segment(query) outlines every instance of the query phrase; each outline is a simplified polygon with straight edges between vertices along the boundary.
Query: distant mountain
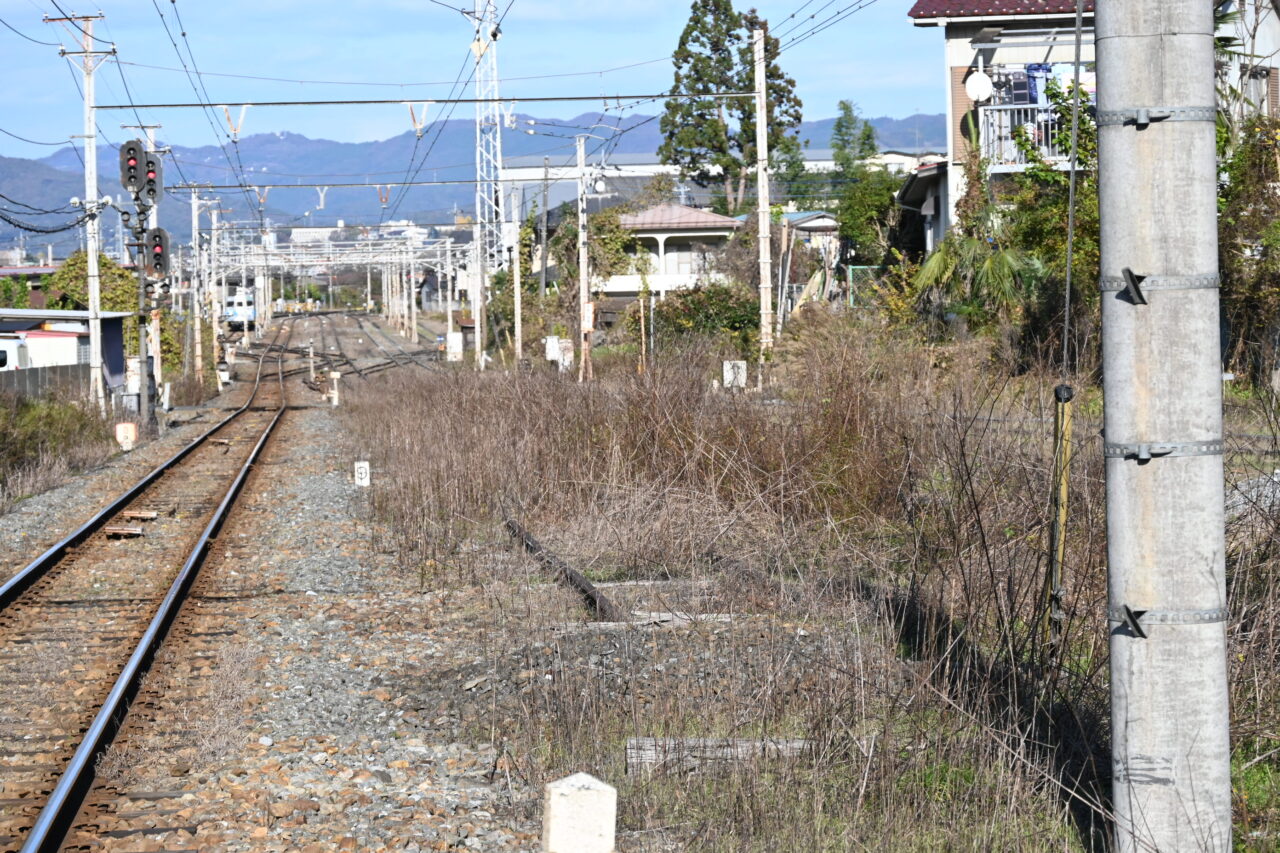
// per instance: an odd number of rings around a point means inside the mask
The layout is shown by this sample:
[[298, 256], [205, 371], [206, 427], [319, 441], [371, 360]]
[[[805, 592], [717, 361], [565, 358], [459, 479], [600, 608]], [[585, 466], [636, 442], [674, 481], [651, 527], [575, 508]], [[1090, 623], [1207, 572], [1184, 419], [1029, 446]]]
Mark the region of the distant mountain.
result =
[[[882, 149], [917, 153], [922, 152], [946, 152], [946, 114], [916, 114], [902, 119], [883, 117], [866, 119], [875, 129], [878, 146]], [[836, 118], [802, 122], [798, 131], [800, 138], [808, 140], [811, 148], [829, 148], [831, 136]]]
[[[241, 170], [249, 183], [301, 184], [325, 181], [331, 184], [393, 182], [412, 180], [465, 181], [474, 177], [474, 124], [470, 118], [457, 118], [429, 128], [419, 139], [413, 131], [379, 142], [345, 143], [309, 138], [289, 132], [258, 134], [196, 148], [174, 145], [165, 165], [165, 184], [171, 187], [181, 182], [234, 186]], [[265, 193], [262, 211], [276, 225], [356, 223], [391, 218], [433, 223], [451, 221], [455, 211], [470, 212], [474, 206], [474, 188], [468, 184], [455, 184], [399, 190], [391, 187], [385, 209], [376, 188], [334, 186], [326, 192], [323, 209], [316, 189], [276, 187]], [[544, 155], [563, 158], [573, 153], [572, 135], [602, 123], [626, 129], [610, 146], [615, 153], [653, 154], [662, 141], [656, 116], [632, 115], [621, 119], [590, 112], [568, 119], [548, 120], [520, 114], [503, 134], [503, 156]], [[37, 162], [0, 157], [0, 192], [12, 199], [49, 209], [63, 207], [70, 197], [83, 195], [82, 163], [76, 150], [67, 147]], [[881, 148], [893, 150], [945, 150], [945, 116], [917, 115], [902, 119], [872, 118]], [[188, 242], [190, 217], [186, 192], [170, 192], [161, 207], [161, 222], [179, 242]], [[253, 191], [220, 190], [228, 221], [255, 218], [260, 201]], [[100, 185], [106, 194], [117, 195], [117, 150], [105, 145], [99, 148]], [[802, 123], [798, 134], [814, 149], [828, 149], [834, 118]], [[53, 244], [60, 255], [79, 244], [77, 231], [49, 238], [31, 234], [30, 245]], [[104, 216], [104, 243], [109, 250], [116, 245], [119, 216], [109, 210]], [[14, 245], [18, 231], [0, 222], [0, 245]], [[74, 220], [74, 214], [39, 217], [21, 217], [33, 224]], [[6, 210], [19, 209], [7, 201]]]

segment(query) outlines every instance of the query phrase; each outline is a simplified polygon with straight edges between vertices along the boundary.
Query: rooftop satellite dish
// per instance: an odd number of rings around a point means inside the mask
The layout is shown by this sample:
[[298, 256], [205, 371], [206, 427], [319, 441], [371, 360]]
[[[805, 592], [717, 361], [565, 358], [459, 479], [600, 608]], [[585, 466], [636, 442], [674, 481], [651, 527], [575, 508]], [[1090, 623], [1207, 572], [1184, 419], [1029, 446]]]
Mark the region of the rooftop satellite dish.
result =
[[964, 84], [967, 95], [972, 101], [979, 102], [985, 101], [991, 98], [994, 90], [993, 82], [985, 72], [979, 71], [972, 74], [966, 79]]

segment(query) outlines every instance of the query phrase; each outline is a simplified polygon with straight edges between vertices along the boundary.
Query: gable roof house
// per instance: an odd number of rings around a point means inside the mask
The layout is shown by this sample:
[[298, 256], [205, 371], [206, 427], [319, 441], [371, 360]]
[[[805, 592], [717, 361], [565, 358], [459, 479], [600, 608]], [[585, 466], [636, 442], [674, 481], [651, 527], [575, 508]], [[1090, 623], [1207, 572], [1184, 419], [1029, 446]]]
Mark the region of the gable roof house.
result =
[[601, 282], [593, 282], [593, 290], [609, 297], [633, 297], [640, 293], [646, 280], [650, 291], [661, 298], [669, 291], [692, 288], [700, 282], [722, 279], [711, 268], [711, 257], [726, 245], [743, 223], [736, 219], [711, 212], [677, 204], [661, 204], [634, 213], [622, 214], [620, 224], [635, 235], [638, 246], [633, 268], [648, 270], [643, 276], [638, 272], [615, 275]]
[[[940, 27], [944, 36], [943, 84], [947, 103], [948, 150], [945, 162], [920, 166], [899, 192], [898, 204], [920, 212], [926, 221], [926, 246], [933, 248], [949, 227], [963, 189], [963, 165], [976, 143], [994, 181], [1027, 168], [1027, 159], [1014, 143], [1014, 131], [1022, 127], [1037, 144], [1041, 157], [1061, 168], [1067, 168], [1069, 153], [1054, 144], [1059, 128], [1055, 114], [1047, 108], [1046, 87], [1051, 79], [1065, 86], [1074, 76], [1076, 0], [917, 0], [908, 13], [916, 27]], [[1221, 28], [1219, 36], [1233, 36], [1238, 44], [1235, 56], [1219, 63], [1220, 88], [1240, 93], [1233, 105], [1219, 105], [1250, 114], [1280, 115], [1280, 0], [1256, 0], [1252, 3], [1228, 2], [1218, 4], [1219, 12], [1236, 12]], [[1082, 32], [1080, 80], [1085, 93], [1095, 94], [1093, 0], [1085, 0]]]

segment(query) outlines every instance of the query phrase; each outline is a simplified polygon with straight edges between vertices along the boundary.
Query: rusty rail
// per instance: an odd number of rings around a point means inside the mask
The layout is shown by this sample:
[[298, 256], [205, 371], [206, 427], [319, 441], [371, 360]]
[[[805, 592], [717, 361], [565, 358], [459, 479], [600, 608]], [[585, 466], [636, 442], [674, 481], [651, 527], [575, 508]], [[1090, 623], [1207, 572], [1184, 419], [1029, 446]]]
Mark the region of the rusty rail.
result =
[[619, 622], [628, 621], [628, 614], [611, 602], [582, 574], [568, 565], [538, 542], [528, 530], [512, 518], [508, 517], [504, 521], [509, 532], [540, 565], [552, 573], [559, 580], [577, 592], [600, 621]]

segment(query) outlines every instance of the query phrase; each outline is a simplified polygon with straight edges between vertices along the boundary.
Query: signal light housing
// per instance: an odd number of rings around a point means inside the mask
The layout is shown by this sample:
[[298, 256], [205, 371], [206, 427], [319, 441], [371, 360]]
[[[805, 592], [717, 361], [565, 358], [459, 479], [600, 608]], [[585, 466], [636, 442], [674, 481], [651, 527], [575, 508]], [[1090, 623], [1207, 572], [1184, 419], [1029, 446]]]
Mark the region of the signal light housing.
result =
[[160, 228], [146, 230], [144, 236], [141, 262], [144, 268], [144, 273], [148, 279], [158, 280], [166, 278], [169, 273], [170, 264], [169, 247], [169, 236], [165, 230]]
[[140, 140], [134, 139], [126, 142], [121, 145], [119, 150], [120, 176], [122, 186], [132, 194], [136, 194], [143, 189], [143, 162], [145, 154], [145, 146]]
[[138, 193], [140, 201], [152, 206], [158, 202], [163, 191], [162, 165], [159, 154], [154, 152], [146, 152], [141, 159], [141, 185]]

